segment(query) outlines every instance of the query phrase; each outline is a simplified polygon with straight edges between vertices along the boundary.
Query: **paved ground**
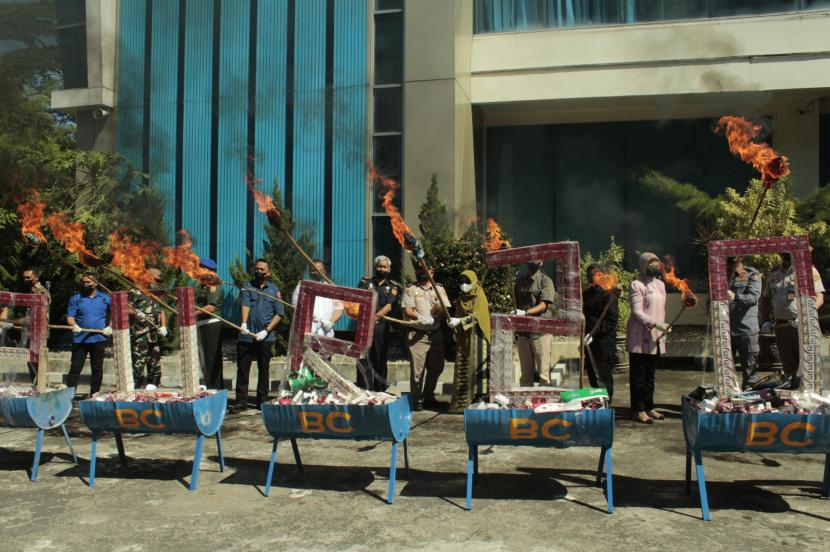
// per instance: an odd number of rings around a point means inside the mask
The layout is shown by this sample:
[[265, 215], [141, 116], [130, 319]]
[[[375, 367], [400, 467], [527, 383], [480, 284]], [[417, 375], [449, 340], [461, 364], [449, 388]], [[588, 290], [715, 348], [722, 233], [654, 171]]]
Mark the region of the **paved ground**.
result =
[[[710, 454], [704, 456], [714, 521], [702, 523], [696, 495], [686, 496], [683, 489], [684, 446], [677, 404], [680, 394], [696, 386], [702, 377], [698, 371], [664, 370], [658, 374], [658, 401], [670, 419], [652, 426], [636, 425], [624, 418], [626, 410], [619, 408], [614, 454], [615, 514], [606, 514], [604, 493], [592, 485], [598, 454], [596, 449], [547, 449], [500, 447], [481, 453], [481, 473], [471, 513], [463, 510], [466, 454], [462, 417], [432, 412], [416, 412], [410, 437], [411, 475], [408, 482], [399, 477], [395, 505], [386, 505], [389, 444], [372, 442], [299, 441], [307, 474], [299, 477], [289, 451], [282, 451], [270, 499], [262, 495], [270, 445], [258, 414], [248, 413], [230, 416], [223, 427], [228, 469], [219, 473], [213, 443], [208, 442], [198, 492], [188, 492], [184, 484], [189, 478], [194, 440], [169, 436], [135, 436], [124, 439], [131, 464], [125, 471], [118, 463], [114, 440], [107, 436], [100, 441], [98, 474], [94, 491], [87, 488], [83, 480], [88, 469], [89, 435], [76, 412], [71, 419], [71, 432], [82, 460], [80, 467], [72, 466], [59, 433], [47, 435], [38, 482], [27, 481], [35, 433], [29, 430], [0, 429], [0, 519], [3, 550], [266, 550], [375, 550], [400, 548], [430, 550], [578, 550], [602, 546], [606, 549], [663, 550], [777, 549], [826, 550], [830, 528], [830, 502], [819, 497], [823, 458], [817, 456]], [[618, 376], [618, 404], [625, 405], [628, 391], [625, 376]]]

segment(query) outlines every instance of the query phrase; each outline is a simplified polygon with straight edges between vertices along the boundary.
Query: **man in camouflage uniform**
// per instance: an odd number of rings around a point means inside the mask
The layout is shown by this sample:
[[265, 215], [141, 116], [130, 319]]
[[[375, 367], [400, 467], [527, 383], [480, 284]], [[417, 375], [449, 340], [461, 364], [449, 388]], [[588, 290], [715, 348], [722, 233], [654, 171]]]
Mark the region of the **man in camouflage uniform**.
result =
[[[130, 292], [132, 313], [131, 332], [131, 344], [134, 384], [137, 389], [142, 388], [149, 384], [159, 387], [161, 376], [161, 345], [160, 338], [166, 337], [168, 333], [165, 314], [160, 305], [135, 289]], [[157, 269], [149, 269], [148, 273], [156, 279], [156, 287], [161, 279], [161, 272]]]

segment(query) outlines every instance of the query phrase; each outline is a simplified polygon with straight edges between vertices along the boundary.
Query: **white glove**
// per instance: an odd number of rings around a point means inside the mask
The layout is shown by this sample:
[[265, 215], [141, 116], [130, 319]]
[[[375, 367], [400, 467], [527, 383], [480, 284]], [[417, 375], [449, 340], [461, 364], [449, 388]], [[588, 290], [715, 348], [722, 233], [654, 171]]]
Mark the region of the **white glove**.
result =
[[111, 336], [113, 331], [111, 327], [112, 326], [106, 326], [102, 331], [103, 335], [107, 336]]
[[423, 316], [418, 320], [421, 324], [426, 325], [430, 325], [434, 324], [434, 318], [430, 315], [426, 315], [424, 316]]
[[137, 320], [142, 321], [144, 321], [146, 318], [146, 314], [142, 311], [137, 311], [135, 317], [136, 315]]
[[462, 320], [463, 319], [459, 318], [451, 317], [448, 321], [448, 325], [450, 328], [454, 328], [460, 324]]
[[656, 323], [655, 328], [664, 333], [670, 333], [671, 329], [670, 325], [664, 322], [658, 322], [660, 323]]
[[525, 316], [527, 315], [527, 311], [522, 309], [514, 309], [511, 314], [517, 316]]
[[734, 292], [730, 290], [727, 290], [728, 299], [730, 302], [735, 301], [736, 296]]
[[240, 326], [240, 331], [243, 335], [247, 335], [250, 333], [248, 329], [248, 327], [246, 323], [242, 323]]
[[762, 324], [761, 329], [761, 333], [768, 334], [773, 333], [774, 327], [773, 328], [773, 323], [771, 321], [767, 320]]
[[590, 345], [593, 341], [593, 336], [589, 333], [584, 336], [583, 341], [583, 345], [586, 346]]
[[168, 330], [166, 326], [163, 326], [158, 329], [158, 333], [160, 337], [165, 338], [163, 337], [167, 337], [168, 333]]
[[73, 325], [72, 332], [75, 334], [81, 333], [82, 331], [82, 329], [77, 323]]
[[323, 331], [327, 333], [332, 329], [333, 325], [330, 320], [321, 320], [320, 322], [320, 326], [323, 330]]
[[255, 335], [255, 337], [256, 341], [260, 342], [264, 340], [268, 335], [268, 331], [263, 329]]

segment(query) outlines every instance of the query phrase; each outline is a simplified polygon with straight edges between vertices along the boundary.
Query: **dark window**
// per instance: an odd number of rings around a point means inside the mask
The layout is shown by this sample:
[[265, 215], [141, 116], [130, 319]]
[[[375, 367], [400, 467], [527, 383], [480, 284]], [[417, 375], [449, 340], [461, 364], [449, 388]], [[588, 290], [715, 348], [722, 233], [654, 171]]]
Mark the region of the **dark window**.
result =
[[403, 68], [403, 21], [402, 12], [379, 14], [375, 16], [375, 55], [374, 72], [375, 84], [397, 84], [402, 82]]
[[394, 10], [399, 10], [403, 8], [403, 0], [376, 0], [375, 5], [375, 11]]
[[63, 75], [63, 84], [65, 89], [84, 88], [88, 86], [87, 75], [87, 53], [85, 19], [85, 0], [63, 0], [56, 3], [56, 30]]
[[522, 31], [535, 29], [649, 22], [795, 12], [830, 8], [830, 0], [474, 0], [474, 32], [478, 34]]
[[389, 88], [375, 88], [374, 93], [374, 124], [375, 132], [389, 132], [402, 130], [402, 87], [398, 86]]

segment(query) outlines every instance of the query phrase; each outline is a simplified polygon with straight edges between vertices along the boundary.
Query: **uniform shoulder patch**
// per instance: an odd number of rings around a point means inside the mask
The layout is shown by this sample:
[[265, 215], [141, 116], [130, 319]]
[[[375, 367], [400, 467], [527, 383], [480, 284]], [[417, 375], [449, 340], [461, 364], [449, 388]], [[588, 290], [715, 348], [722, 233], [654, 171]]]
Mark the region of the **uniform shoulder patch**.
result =
[[750, 278], [751, 281], [760, 281], [761, 279], [761, 274], [757, 272], [751, 275]]

